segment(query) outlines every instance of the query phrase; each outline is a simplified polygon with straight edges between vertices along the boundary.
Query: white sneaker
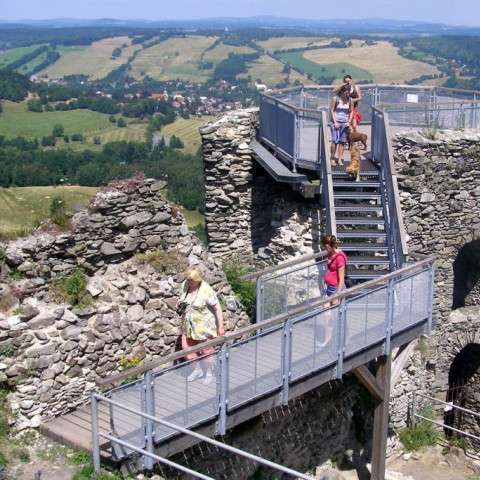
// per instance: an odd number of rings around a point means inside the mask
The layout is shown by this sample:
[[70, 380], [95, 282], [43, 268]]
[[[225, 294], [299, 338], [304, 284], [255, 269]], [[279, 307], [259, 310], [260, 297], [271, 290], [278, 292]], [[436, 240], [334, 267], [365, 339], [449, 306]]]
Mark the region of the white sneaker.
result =
[[204, 384], [207, 385], [211, 384], [212, 383], [214, 379], [213, 374], [211, 370], [207, 370], [205, 377], [203, 381]]
[[196, 367], [198, 368], [194, 368], [193, 372], [189, 375], [188, 374], [187, 381], [190, 382], [191, 382], [200, 378], [203, 376], [203, 372], [200, 368]]

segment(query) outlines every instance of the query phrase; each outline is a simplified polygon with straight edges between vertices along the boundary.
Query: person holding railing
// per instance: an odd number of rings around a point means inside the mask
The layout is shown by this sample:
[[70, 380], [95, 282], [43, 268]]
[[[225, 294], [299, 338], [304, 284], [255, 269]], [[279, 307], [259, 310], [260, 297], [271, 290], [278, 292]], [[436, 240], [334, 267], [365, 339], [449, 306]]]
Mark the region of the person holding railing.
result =
[[352, 123], [351, 123], [353, 130], [356, 130], [361, 121], [363, 117], [359, 109], [359, 104], [362, 98], [362, 94], [360, 89], [357, 84], [356, 86], [353, 82], [352, 76], [347, 74], [343, 78], [343, 83], [335, 87], [333, 91], [337, 96], [343, 89], [347, 90], [348, 95], [352, 99], [353, 103], [353, 110]]
[[[181, 341], [182, 349], [190, 348], [215, 337], [224, 335], [224, 322], [222, 310], [217, 296], [212, 288], [202, 277], [199, 271], [193, 269], [186, 272], [185, 280], [182, 285], [180, 298], [177, 307], [177, 312], [183, 319]], [[188, 377], [189, 382], [204, 377], [204, 384], [210, 384], [213, 380], [214, 347], [209, 347], [197, 352], [186, 355], [187, 360], [193, 360], [206, 355], [205, 359], [193, 362], [193, 370]]]
[[[347, 89], [342, 89], [337, 97], [336, 95], [331, 101], [331, 117], [332, 121], [331, 128], [332, 143], [331, 148], [331, 162], [332, 166], [335, 165], [338, 159], [338, 165], [343, 165], [343, 157], [345, 146], [348, 142], [348, 136], [349, 128], [351, 124], [353, 115], [353, 102], [349, 97]], [[338, 150], [338, 157], [335, 156]]]

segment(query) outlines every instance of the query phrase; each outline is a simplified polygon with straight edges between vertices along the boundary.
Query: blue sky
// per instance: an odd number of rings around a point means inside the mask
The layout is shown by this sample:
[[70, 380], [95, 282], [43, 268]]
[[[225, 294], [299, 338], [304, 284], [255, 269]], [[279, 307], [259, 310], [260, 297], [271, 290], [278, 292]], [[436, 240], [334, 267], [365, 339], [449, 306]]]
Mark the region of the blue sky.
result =
[[301, 18], [357, 18], [376, 17], [437, 22], [461, 25], [480, 26], [480, 0], [303, 0], [78, 0], [0, 0], [0, 19], [12, 20], [19, 19], [38, 19], [68, 17], [79, 18], [140, 18], [156, 20], [167, 19], [185, 19], [226, 16], [241, 16], [272, 15]]

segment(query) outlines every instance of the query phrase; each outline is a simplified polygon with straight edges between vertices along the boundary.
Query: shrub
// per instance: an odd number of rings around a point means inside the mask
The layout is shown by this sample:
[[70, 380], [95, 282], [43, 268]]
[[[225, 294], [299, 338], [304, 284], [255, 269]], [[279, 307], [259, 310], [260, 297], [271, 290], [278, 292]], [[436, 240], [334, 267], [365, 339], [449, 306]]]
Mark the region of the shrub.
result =
[[204, 225], [200, 224], [193, 226], [193, 231], [195, 235], [199, 238], [204, 245], [208, 245], [208, 241], [206, 231]]
[[79, 133], [75, 133], [71, 135], [71, 141], [74, 142], [83, 142], [83, 135]]
[[55, 136], [51, 135], [49, 136], [44, 136], [41, 141], [42, 146], [46, 147], [49, 146], [55, 146], [56, 144], [56, 140]]
[[172, 275], [180, 273], [186, 270], [188, 263], [183, 255], [179, 252], [174, 250], [168, 251], [159, 249], [157, 250], [136, 255], [136, 262], [142, 265], [149, 264], [158, 272], [168, 275]]
[[119, 118], [117, 122], [117, 126], [121, 128], [123, 128], [127, 126], [126, 122], [125, 121], [123, 118]]
[[223, 266], [224, 271], [233, 291], [241, 303], [245, 308], [248, 315], [253, 318], [255, 314], [256, 296], [256, 285], [254, 281], [243, 281], [239, 278], [248, 273], [252, 270], [252, 265], [243, 263], [241, 259], [232, 259]]
[[50, 292], [55, 301], [68, 303], [73, 306], [77, 306], [81, 308], [87, 307], [93, 303], [93, 299], [86, 289], [87, 283], [87, 279], [84, 273], [80, 269], [76, 269], [71, 274], [60, 277], [53, 281], [50, 287]]
[[52, 132], [52, 136], [57, 137], [62, 137], [64, 134], [64, 127], [61, 125], [59, 124], [54, 126]]
[[[435, 429], [435, 425], [425, 420], [423, 420], [409, 427], [402, 429], [399, 433], [400, 440], [407, 451], [414, 451], [426, 446], [433, 446], [439, 441], [439, 433]], [[427, 418], [433, 418], [433, 412], [431, 407], [428, 406], [423, 408], [420, 412], [421, 415]]]
[[50, 218], [53, 223], [63, 228], [67, 227], [69, 223], [69, 219], [66, 208], [65, 202], [63, 198], [59, 196], [55, 196], [52, 200], [50, 204]]

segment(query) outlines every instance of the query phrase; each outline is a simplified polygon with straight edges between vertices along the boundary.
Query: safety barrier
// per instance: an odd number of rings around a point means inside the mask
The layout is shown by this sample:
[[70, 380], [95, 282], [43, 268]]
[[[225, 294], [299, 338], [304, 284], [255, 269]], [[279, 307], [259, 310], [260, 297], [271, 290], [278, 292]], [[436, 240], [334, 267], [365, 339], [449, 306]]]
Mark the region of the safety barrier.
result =
[[[305, 304], [303, 296], [297, 298], [271, 318], [190, 349], [130, 370], [104, 380], [103, 385], [124, 380], [132, 375], [143, 374], [143, 378], [115, 388], [104, 394], [109, 400], [111, 435], [134, 446], [153, 454], [155, 446], [179, 434], [177, 430], [165, 424], [156, 425], [146, 415], [161, 419], [179, 427], [189, 429], [206, 422], [216, 422], [216, 433], [225, 434], [228, 416], [235, 410], [277, 391], [283, 403], [288, 403], [290, 386], [317, 372], [328, 372], [328, 378], [340, 378], [345, 373], [344, 361], [375, 346], [381, 345], [383, 354], [389, 354], [393, 340], [415, 326], [422, 325], [425, 332], [430, 332], [432, 323], [433, 279], [433, 258], [428, 258], [382, 277], [342, 292], [328, 299], [320, 298], [322, 293], [316, 285], [317, 272], [308, 281], [312, 287], [311, 301]], [[189, 353], [198, 352], [210, 347], [214, 348], [214, 353], [156, 371], [160, 365], [168, 365]], [[113, 448], [118, 459], [133, 455], [134, 449]], [[191, 376], [196, 368], [201, 368], [204, 376], [193, 381]], [[146, 414], [139, 416], [127, 411], [124, 406]], [[300, 272], [288, 272], [287, 283]]]

